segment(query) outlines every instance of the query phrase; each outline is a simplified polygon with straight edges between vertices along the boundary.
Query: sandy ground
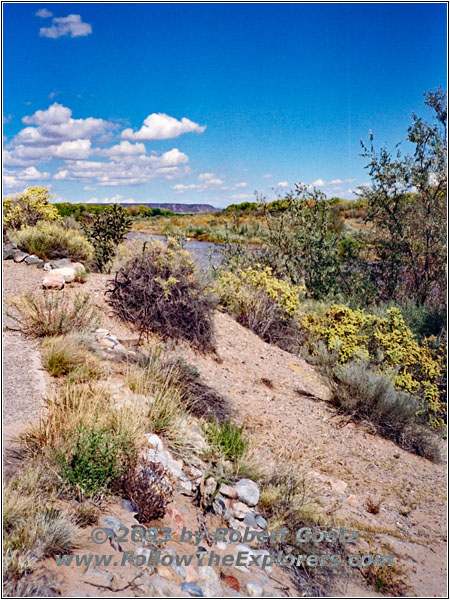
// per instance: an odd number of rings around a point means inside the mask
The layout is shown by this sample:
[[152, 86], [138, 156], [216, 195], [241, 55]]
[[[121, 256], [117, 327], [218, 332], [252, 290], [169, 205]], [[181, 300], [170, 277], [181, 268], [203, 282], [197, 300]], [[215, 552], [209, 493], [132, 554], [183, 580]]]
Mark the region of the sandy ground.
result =
[[[407, 574], [411, 597], [446, 597], [446, 465], [433, 463], [401, 449], [391, 442], [371, 433], [368, 429], [341, 418], [327, 402], [328, 390], [314, 369], [303, 360], [266, 343], [226, 315], [216, 312], [217, 355], [206, 355], [195, 352], [186, 344], [181, 344], [173, 351], [198, 368], [204, 381], [222, 395], [234, 420], [243, 424], [252, 444], [254, 455], [265, 465], [291, 464], [304, 467], [313, 495], [315, 509], [349, 529], [358, 529], [365, 548], [370, 545], [373, 552], [382, 554], [395, 553], [397, 562]], [[32, 348], [28, 341], [5, 356], [5, 369], [15, 369], [16, 376], [9, 379], [14, 392], [6, 391], [6, 413], [13, 419], [27, 394], [20, 391], [33, 387], [33, 377], [26, 361], [17, 371], [17, 349]], [[43, 273], [35, 268], [4, 261], [4, 296], [39, 288]], [[101, 310], [103, 325], [116, 334], [127, 334], [127, 329], [110, 317], [103, 295], [107, 276], [90, 275], [87, 282], [76, 288], [90, 293], [94, 304]], [[379, 513], [374, 514], [367, 509], [371, 504], [380, 502]], [[359, 585], [352, 591], [361, 594], [369, 592]]]

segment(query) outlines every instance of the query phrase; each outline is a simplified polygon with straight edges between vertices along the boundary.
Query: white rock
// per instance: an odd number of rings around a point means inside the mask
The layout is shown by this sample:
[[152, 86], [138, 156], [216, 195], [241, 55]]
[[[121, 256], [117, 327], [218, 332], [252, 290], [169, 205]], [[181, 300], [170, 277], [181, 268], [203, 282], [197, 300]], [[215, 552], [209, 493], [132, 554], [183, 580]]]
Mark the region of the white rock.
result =
[[259, 499], [259, 489], [256, 483], [251, 480], [247, 479], [243, 479], [233, 486], [237, 492], [239, 500], [240, 500], [249, 506], [254, 506], [258, 503]]
[[249, 581], [247, 584], [247, 591], [249, 596], [258, 598], [262, 597], [263, 591], [262, 586], [255, 582]]
[[65, 281], [63, 276], [56, 274], [55, 275], [53, 271], [48, 273], [48, 274], [44, 276], [42, 284], [45, 289], [52, 289], [61, 290], [64, 286]]
[[162, 441], [159, 436], [153, 433], [146, 433], [145, 436], [146, 437], [148, 442], [151, 447], [159, 451], [160, 451], [164, 450]]
[[61, 275], [64, 279], [66, 283], [72, 282], [75, 279], [76, 271], [75, 269], [69, 266], [65, 267], [62, 267], [54, 269], [53, 268], [52, 274], [56, 274]]

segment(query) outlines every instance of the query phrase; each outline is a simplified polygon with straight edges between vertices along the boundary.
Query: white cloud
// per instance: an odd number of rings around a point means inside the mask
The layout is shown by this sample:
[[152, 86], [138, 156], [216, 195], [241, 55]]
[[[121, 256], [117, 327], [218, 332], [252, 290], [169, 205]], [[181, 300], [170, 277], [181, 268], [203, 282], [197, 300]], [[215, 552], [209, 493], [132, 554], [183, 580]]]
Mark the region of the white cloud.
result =
[[252, 194], [248, 194], [242, 193], [240, 194], [233, 194], [232, 193], [231, 198], [235, 199], [239, 199], [241, 200], [251, 198], [254, 196]]
[[274, 177], [275, 176], [271, 173], [267, 173], [269, 174], [264, 174], [262, 177], [266, 179], [269, 179]]
[[76, 14], [71, 14], [66, 17], [52, 18], [52, 26], [40, 28], [40, 36], [55, 39], [64, 36], [68, 36], [72, 38], [86, 36], [92, 33], [92, 25], [83, 22], [80, 15]]
[[32, 162], [39, 162], [48, 161], [54, 158], [58, 158], [66, 160], [83, 159], [88, 157], [91, 153], [91, 142], [87, 139], [79, 139], [77, 140], [65, 141], [58, 144], [40, 146], [19, 144], [11, 150], [5, 150], [4, 155], [4, 164], [7, 166], [23, 166], [28, 165]]
[[223, 180], [221, 179], [213, 173], [205, 172], [207, 173], [202, 173], [198, 175], [198, 180], [203, 182], [207, 185], [221, 185], [223, 184]]
[[289, 185], [287, 181], [282, 181], [278, 182], [276, 187], [286, 188]]
[[10, 172], [5, 169], [3, 176], [3, 182], [6, 187], [12, 188], [16, 188], [23, 185], [24, 183], [43, 180], [46, 180], [50, 178], [50, 173], [46, 172], [41, 172], [37, 170], [34, 166], [31, 166], [19, 171]]
[[240, 182], [236, 184], [235, 183], [234, 188], [243, 188], [247, 187], [247, 182]]
[[333, 179], [335, 180], [331, 180], [330, 183], [332, 185], [340, 185], [344, 183], [344, 181], [340, 179]]
[[45, 8], [39, 10], [34, 14], [37, 16], [43, 18], [49, 18], [53, 16], [53, 13], [49, 11]]
[[142, 143], [133, 144], [128, 141], [122, 141], [118, 144], [113, 146], [102, 151], [103, 154], [112, 158], [121, 158], [126, 156], [145, 155], [146, 151], [145, 145]]
[[314, 181], [313, 181], [312, 185], [315, 186], [323, 186], [325, 185], [325, 181], [324, 180], [319, 178]]
[[198, 133], [203, 133], [207, 126], [202, 126], [184, 117], [180, 121], [164, 113], [152, 113], [144, 121], [143, 126], [138, 131], [134, 131], [130, 128], [123, 130], [121, 136], [125, 139], [147, 141], [173, 138], [185, 133], [193, 132]]

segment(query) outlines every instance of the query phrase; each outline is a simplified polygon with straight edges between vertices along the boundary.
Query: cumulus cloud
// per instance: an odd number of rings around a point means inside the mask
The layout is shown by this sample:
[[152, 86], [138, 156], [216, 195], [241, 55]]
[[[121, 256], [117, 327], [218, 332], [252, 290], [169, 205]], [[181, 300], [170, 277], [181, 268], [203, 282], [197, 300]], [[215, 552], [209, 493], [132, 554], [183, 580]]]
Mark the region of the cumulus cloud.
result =
[[130, 156], [141, 155], [146, 153], [146, 149], [144, 144], [142, 143], [133, 144], [128, 141], [121, 141], [120, 143], [104, 150], [103, 149], [103, 154], [112, 158], [113, 159], [119, 159], [125, 156]]
[[19, 171], [12, 172], [5, 169], [3, 175], [3, 182], [5, 187], [12, 188], [16, 188], [31, 181], [49, 180], [51, 174], [47, 172], [41, 172], [37, 170], [34, 166], [31, 166]]
[[92, 204], [104, 204], [127, 203], [131, 204], [135, 203], [134, 198], [123, 198], [123, 194], [116, 194], [111, 197], [103, 197], [101, 200], [97, 197], [93, 197], [88, 200], [87, 203]]
[[234, 188], [243, 188], [247, 187], [247, 182], [240, 182], [236, 184], [235, 183]]
[[287, 181], [281, 181], [277, 183], [277, 187], [285, 188], [289, 185]]
[[92, 33], [92, 27], [90, 24], [83, 22], [81, 16], [77, 14], [71, 14], [66, 17], [56, 17], [52, 19], [52, 25], [49, 27], [44, 27], [40, 28], [40, 36], [52, 39], [56, 39], [64, 36], [68, 36], [72, 38], [86, 36]]
[[146, 141], [166, 139], [177, 137], [182, 134], [191, 132], [202, 133], [206, 130], [206, 126], [202, 126], [184, 117], [180, 120], [163, 113], [152, 113], [144, 120], [143, 125], [138, 131], [134, 131], [130, 128], [125, 129], [121, 134], [123, 139]]
[[37, 16], [43, 18], [49, 18], [53, 16], [53, 13], [48, 10], [45, 8], [39, 10], [34, 14]]
[[198, 175], [198, 180], [203, 182], [207, 185], [221, 185], [223, 184], [223, 180], [221, 179], [213, 173], [205, 172], [207, 173], [202, 173]]
[[323, 186], [325, 185], [325, 181], [324, 180], [319, 178], [314, 181], [313, 181], [312, 185], [315, 186]]

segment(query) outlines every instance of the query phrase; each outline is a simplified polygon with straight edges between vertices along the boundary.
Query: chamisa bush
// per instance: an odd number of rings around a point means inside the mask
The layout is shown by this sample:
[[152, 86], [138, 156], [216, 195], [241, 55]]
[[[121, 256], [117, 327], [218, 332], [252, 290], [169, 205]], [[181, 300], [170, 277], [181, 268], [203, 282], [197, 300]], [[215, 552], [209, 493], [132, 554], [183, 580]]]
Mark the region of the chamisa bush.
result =
[[214, 346], [213, 341], [213, 299], [208, 293], [195, 272], [195, 266], [188, 252], [173, 240], [169, 240], [167, 245], [156, 241], [144, 245], [143, 251], [120, 268], [114, 279], [109, 281], [109, 287], [106, 293], [108, 303], [117, 317], [135, 326], [141, 337], [154, 333], [159, 333], [162, 337], [187, 340], [202, 350], [212, 350]]
[[48, 188], [44, 188], [37, 186], [29, 188], [20, 194], [6, 197], [3, 201], [3, 225], [5, 230], [18, 230], [25, 226], [35, 226], [38, 221], [58, 221], [60, 218], [57, 208], [50, 203], [51, 197]]
[[79, 261], [88, 262], [94, 257], [94, 249], [91, 243], [78, 230], [65, 228], [62, 224], [39, 221], [35, 226], [26, 226], [19, 230], [10, 232], [8, 236], [10, 241], [14, 243], [21, 249], [35, 255], [44, 260], [63, 258], [69, 258], [75, 261]]
[[304, 296], [305, 288], [300, 285], [296, 286], [273, 276], [271, 268], [257, 265], [247, 267], [221, 271], [215, 283], [214, 290], [218, 294], [221, 306], [236, 317], [239, 323], [247, 327], [267, 342], [275, 344], [286, 350], [294, 352], [299, 350], [302, 339], [302, 334], [296, 320], [300, 307], [300, 299]]

